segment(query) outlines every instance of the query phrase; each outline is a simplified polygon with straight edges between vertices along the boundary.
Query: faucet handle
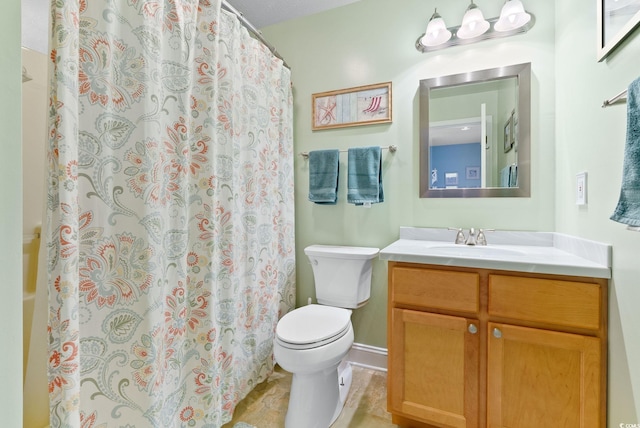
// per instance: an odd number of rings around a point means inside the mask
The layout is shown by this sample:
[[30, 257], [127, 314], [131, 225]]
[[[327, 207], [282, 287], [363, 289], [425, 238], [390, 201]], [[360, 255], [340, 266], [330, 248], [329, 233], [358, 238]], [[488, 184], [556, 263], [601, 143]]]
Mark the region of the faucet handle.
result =
[[462, 228], [454, 228], [450, 227], [447, 229], [457, 231], [457, 233], [455, 239], [455, 244], [464, 244], [466, 240]]
[[478, 234], [476, 239], [477, 245], [487, 245], [487, 242], [485, 232], [491, 232], [496, 230], [494, 229], [479, 229]]

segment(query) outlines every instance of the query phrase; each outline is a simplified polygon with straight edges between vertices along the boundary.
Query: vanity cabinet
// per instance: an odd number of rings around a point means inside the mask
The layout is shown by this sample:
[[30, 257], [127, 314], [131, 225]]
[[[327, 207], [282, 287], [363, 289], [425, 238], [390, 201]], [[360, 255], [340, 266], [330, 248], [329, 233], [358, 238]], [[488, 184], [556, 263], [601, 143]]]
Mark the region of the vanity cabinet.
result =
[[407, 427], [506, 428], [563, 427], [602, 428], [606, 427], [606, 329], [607, 281], [603, 279], [532, 274], [483, 269], [389, 262], [388, 347], [388, 408], [396, 424]]
[[389, 375], [390, 407], [392, 412], [396, 409], [403, 415], [416, 416], [419, 420], [432, 421], [440, 426], [455, 427], [477, 426], [477, 410], [479, 346], [479, 338], [477, 334], [468, 334], [468, 329], [477, 324], [477, 320], [403, 309], [394, 309], [392, 331], [394, 349], [404, 350], [392, 355], [393, 375]]

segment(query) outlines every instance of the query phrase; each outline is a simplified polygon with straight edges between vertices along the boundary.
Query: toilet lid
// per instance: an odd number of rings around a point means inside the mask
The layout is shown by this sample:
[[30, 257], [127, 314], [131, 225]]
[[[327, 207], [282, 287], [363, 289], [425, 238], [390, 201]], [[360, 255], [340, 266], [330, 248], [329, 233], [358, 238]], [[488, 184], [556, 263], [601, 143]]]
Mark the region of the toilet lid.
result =
[[351, 311], [347, 309], [311, 304], [299, 308], [285, 315], [278, 323], [276, 328], [276, 332], [278, 339], [289, 344], [296, 345], [304, 345], [313, 344], [319, 342], [326, 342], [333, 337], [342, 335], [349, 329], [350, 321]]

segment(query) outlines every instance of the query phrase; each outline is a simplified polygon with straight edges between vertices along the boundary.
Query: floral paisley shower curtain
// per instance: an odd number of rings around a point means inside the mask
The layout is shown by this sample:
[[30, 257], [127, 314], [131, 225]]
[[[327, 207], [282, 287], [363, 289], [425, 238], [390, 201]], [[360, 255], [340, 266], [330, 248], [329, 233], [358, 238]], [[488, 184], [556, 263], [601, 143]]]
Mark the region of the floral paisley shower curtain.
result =
[[236, 17], [221, 10], [220, 0], [52, 0], [52, 19], [48, 194], [46, 226], [49, 285], [49, 384], [51, 427], [217, 427], [230, 420], [235, 404], [273, 370], [272, 345], [276, 323], [295, 303], [292, 116], [290, 71], [242, 27]]

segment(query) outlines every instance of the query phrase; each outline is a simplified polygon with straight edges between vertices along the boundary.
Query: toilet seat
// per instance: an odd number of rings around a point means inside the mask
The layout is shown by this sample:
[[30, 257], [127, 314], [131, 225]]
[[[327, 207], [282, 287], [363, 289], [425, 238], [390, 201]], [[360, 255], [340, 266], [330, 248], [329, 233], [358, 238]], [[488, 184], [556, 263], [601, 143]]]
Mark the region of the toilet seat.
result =
[[319, 347], [338, 340], [347, 333], [351, 324], [350, 318], [351, 310], [322, 305], [312, 304], [294, 310], [285, 315], [278, 323], [276, 329], [276, 339], [281, 346], [291, 349], [310, 349]]

